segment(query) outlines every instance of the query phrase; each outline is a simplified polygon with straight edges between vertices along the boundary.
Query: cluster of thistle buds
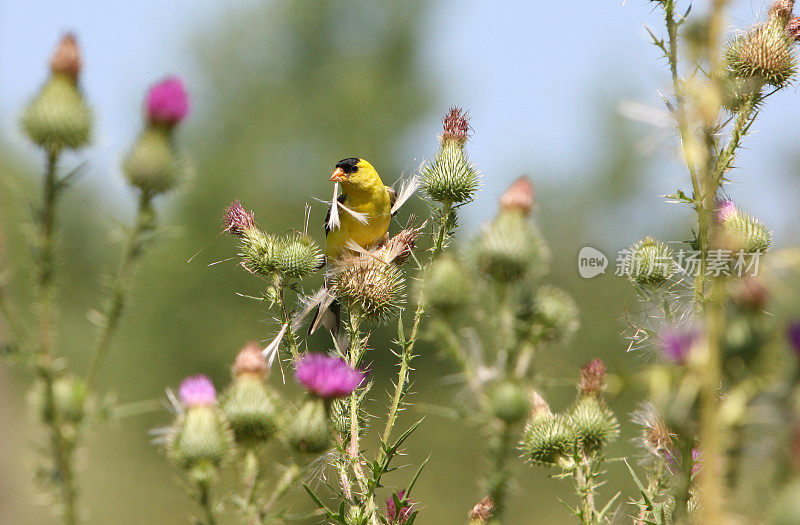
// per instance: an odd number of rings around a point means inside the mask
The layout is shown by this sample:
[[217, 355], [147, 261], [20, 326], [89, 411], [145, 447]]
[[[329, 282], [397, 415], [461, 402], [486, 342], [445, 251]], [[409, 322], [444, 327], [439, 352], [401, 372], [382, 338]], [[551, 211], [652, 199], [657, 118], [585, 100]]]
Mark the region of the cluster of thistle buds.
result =
[[524, 431], [520, 448], [531, 462], [546, 466], [558, 466], [566, 470], [576, 467], [576, 458], [585, 457], [596, 457], [610, 443], [616, 440], [619, 434], [619, 425], [617, 419], [603, 401], [602, 392], [605, 387], [606, 368], [600, 359], [595, 359], [585, 364], [581, 371], [577, 399], [567, 411], [561, 414], [553, 413], [544, 399], [536, 392], [532, 392], [532, 409]]
[[248, 343], [236, 356], [232, 369], [232, 380], [219, 397], [211, 381], [205, 375], [186, 378], [180, 385], [176, 419], [168, 430], [166, 443], [169, 456], [178, 466], [186, 471], [193, 482], [208, 484], [216, 480], [220, 467], [239, 452], [257, 451], [277, 440], [299, 454], [319, 454], [328, 449], [332, 442], [330, 423], [330, 405], [333, 400], [349, 395], [366, 380], [366, 373], [352, 368], [343, 359], [316, 353], [308, 353], [296, 363], [295, 379], [307, 390], [307, 396], [294, 411], [267, 382], [269, 369], [258, 343]]
[[800, 18], [793, 16], [794, 0], [776, 0], [769, 10], [767, 21], [759, 24], [732, 38], [727, 44], [723, 52], [723, 56], [727, 67], [726, 71], [727, 77], [723, 80], [726, 88], [725, 105], [734, 112], [748, 105], [752, 108], [760, 99], [764, 85], [779, 89], [789, 84], [797, 74], [797, 55], [793, 45], [800, 37]]
[[319, 246], [310, 236], [300, 233], [293, 233], [282, 236], [275, 236], [265, 232], [256, 225], [254, 212], [245, 210], [240, 201], [236, 200], [225, 209], [223, 219], [224, 231], [240, 238], [240, 253], [243, 267], [253, 274], [268, 278], [277, 278], [283, 281], [304, 278], [316, 271], [322, 264], [323, 256]]

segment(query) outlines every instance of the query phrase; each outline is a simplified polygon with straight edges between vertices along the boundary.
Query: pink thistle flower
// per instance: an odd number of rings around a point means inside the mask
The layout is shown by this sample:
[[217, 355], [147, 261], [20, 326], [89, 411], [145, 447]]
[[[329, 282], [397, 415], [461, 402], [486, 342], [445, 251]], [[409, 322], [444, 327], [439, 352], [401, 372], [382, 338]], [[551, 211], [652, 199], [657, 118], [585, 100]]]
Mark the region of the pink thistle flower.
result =
[[727, 200], [722, 200], [717, 203], [716, 217], [719, 223], [724, 223], [735, 217], [738, 212], [737, 208], [735, 204], [732, 200], [726, 199]]
[[183, 83], [178, 77], [168, 77], [150, 88], [146, 100], [146, 110], [148, 119], [153, 122], [174, 126], [183, 120], [189, 114], [189, 99]]
[[212, 382], [207, 376], [204, 375], [190, 376], [183, 380], [179, 388], [179, 394], [181, 402], [185, 408], [191, 408], [201, 406], [213, 405], [216, 401], [216, 392]]
[[668, 360], [680, 364], [685, 363], [692, 348], [699, 337], [699, 332], [695, 329], [666, 328], [659, 335], [662, 353], [663, 357]]
[[309, 353], [298, 362], [295, 377], [298, 382], [304, 385], [309, 392], [323, 399], [332, 399], [349, 395], [366, 380], [366, 372], [351, 368], [343, 359], [329, 356], [319, 353]]
[[226, 231], [234, 235], [240, 235], [254, 226], [254, 214], [252, 211], [248, 212], [242, 205], [238, 198], [225, 209], [223, 219], [223, 223]]
[[[415, 503], [411, 499], [407, 499], [406, 504], [402, 506], [398, 512], [395, 503], [394, 498], [390, 496], [390, 497], [386, 499], [386, 508], [387, 506], [386, 516], [390, 523], [394, 523], [401, 524], [406, 522], [412, 514]], [[397, 493], [397, 497], [402, 504], [405, 494], [405, 490], [402, 490]]]
[[242, 348], [236, 357], [232, 369], [235, 376], [237, 377], [244, 374], [251, 374], [256, 375], [262, 378], [266, 377], [269, 367], [262, 353], [260, 345], [255, 342], [250, 342]]
[[535, 190], [533, 184], [528, 176], [523, 175], [514, 181], [502, 195], [500, 199], [500, 207], [504, 210], [520, 210], [523, 214], [528, 215], [531, 211], [535, 203]]
[[605, 388], [605, 382], [606, 368], [603, 362], [600, 358], [596, 358], [584, 364], [580, 372], [580, 381], [578, 387], [579, 391], [582, 396], [598, 396]]
[[447, 114], [442, 118], [443, 128], [442, 141], [448, 141], [452, 140], [463, 145], [468, 139], [470, 130], [468, 113], [461, 108], [454, 106], [449, 109]]
[[792, 349], [796, 355], [800, 357], [800, 320], [796, 320], [788, 325], [786, 333], [787, 337]]

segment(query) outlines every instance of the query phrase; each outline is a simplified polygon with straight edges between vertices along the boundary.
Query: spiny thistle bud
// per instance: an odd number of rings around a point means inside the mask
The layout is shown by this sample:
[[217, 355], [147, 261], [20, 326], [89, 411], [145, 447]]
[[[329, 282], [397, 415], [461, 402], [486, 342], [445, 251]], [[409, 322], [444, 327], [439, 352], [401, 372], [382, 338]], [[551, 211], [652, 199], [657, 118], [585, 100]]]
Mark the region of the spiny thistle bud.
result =
[[245, 347], [237, 356], [233, 369], [235, 377], [232, 383], [222, 397], [221, 408], [227, 419], [238, 443], [248, 446], [264, 442], [272, 436], [277, 427], [278, 408], [275, 395], [264, 382], [267, 366], [259, 349], [254, 343]]
[[474, 164], [470, 163], [464, 148], [468, 136], [469, 122], [467, 115], [458, 108], [452, 108], [443, 119], [444, 131], [441, 137], [441, 148], [434, 160], [425, 164], [421, 171], [422, 179], [422, 187], [429, 197], [438, 202], [450, 204], [457, 204], [470, 201], [474, 198], [480, 183], [480, 174]]
[[276, 271], [278, 260], [278, 251], [277, 246], [279, 241], [272, 236], [254, 227], [243, 231], [241, 238], [240, 249], [240, 254], [244, 268], [254, 274], [269, 277], [273, 275]]
[[405, 524], [411, 516], [414, 510], [415, 502], [409, 498], [405, 498], [406, 490], [401, 490], [396, 494], [397, 498], [400, 503], [400, 507], [396, 504], [394, 496], [391, 496], [386, 499], [386, 517], [391, 524]]
[[493, 222], [486, 226], [472, 244], [470, 254], [473, 264], [480, 272], [501, 283], [510, 283], [525, 279], [537, 277], [545, 273], [549, 256], [549, 251], [535, 226], [525, 217], [519, 214], [501, 213]]
[[529, 176], [521, 176], [513, 182], [500, 198], [500, 209], [503, 211], [518, 211], [525, 215], [529, 215], [534, 205], [534, 188]]
[[180, 386], [179, 393], [184, 412], [176, 422], [168, 444], [171, 458], [181, 467], [190, 471], [192, 476], [205, 477], [211, 476], [216, 469], [231, 453], [233, 446], [233, 436], [223, 415], [216, 407], [216, 392], [210, 380], [204, 376], [194, 376], [184, 380]]
[[59, 153], [63, 148], [77, 149], [89, 143], [92, 125], [92, 115], [77, 84], [78, 77], [81, 67], [80, 54], [74, 36], [67, 34], [63, 38], [51, 60], [51, 75], [39, 92], [24, 110], [21, 121], [23, 127], [30, 140], [52, 153]]
[[147, 121], [145, 127], [123, 161], [123, 170], [130, 184], [145, 193], [154, 195], [168, 191], [189, 171], [186, 162], [176, 149], [173, 140], [173, 129], [188, 113], [188, 99], [181, 81], [175, 78], [169, 78], [151, 87], [147, 95], [145, 104]]
[[495, 506], [494, 500], [490, 496], [486, 496], [473, 506], [473, 507], [470, 511], [468, 525], [487, 525], [494, 516]]
[[517, 383], [509, 381], [504, 381], [493, 388], [489, 395], [492, 412], [494, 416], [508, 423], [512, 423], [523, 419], [529, 415], [531, 408], [531, 401], [528, 393], [522, 386]]
[[534, 300], [533, 308], [534, 318], [539, 326], [539, 337], [543, 340], [550, 342], [563, 343], [571, 338], [578, 329], [580, 325], [578, 318], [578, 310], [573, 298], [561, 289], [551, 286], [541, 286], [537, 291]]
[[735, 113], [746, 107], [757, 103], [760, 99], [764, 82], [760, 77], [754, 78], [746, 78], [738, 77], [730, 71], [726, 70], [721, 74], [720, 81], [722, 92], [722, 105], [727, 109]]
[[139, 189], [143, 192], [154, 195], [166, 192], [172, 188], [187, 170], [185, 162], [175, 150], [171, 136], [167, 133], [163, 127], [147, 127], [141, 133], [123, 160], [122, 167], [129, 184]]
[[674, 270], [671, 251], [665, 244], [647, 236], [630, 247], [624, 261], [623, 271], [629, 278], [639, 286], [657, 288], [666, 282], [673, 274]]
[[641, 408], [633, 413], [632, 418], [633, 423], [641, 427], [641, 433], [639, 441], [643, 449], [657, 457], [662, 457], [665, 453], [673, 448], [673, 435], [659, 411], [652, 403], [645, 403]]
[[370, 318], [378, 320], [384, 320], [394, 313], [404, 300], [405, 283], [402, 272], [397, 265], [386, 263], [369, 256], [358, 256], [344, 259], [334, 269], [332, 281], [332, 288], [337, 299], [351, 311], [356, 311]]
[[322, 254], [316, 242], [307, 235], [295, 234], [279, 240], [275, 247], [275, 271], [286, 278], [293, 278], [298, 279], [306, 277], [315, 271], [320, 265], [322, 261]]
[[465, 270], [464, 265], [449, 255], [444, 255], [433, 262], [426, 273], [422, 284], [421, 291], [424, 301], [435, 311], [446, 313], [451, 313], [460, 309], [471, 303], [474, 297], [474, 288], [470, 286], [465, 286], [464, 279]]
[[329, 400], [349, 395], [365, 381], [367, 376], [365, 372], [352, 368], [344, 359], [319, 353], [307, 353], [296, 365], [295, 379], [300, 383], [312, 394], [322, 399]]
[[770, 18], [778, 17], [784, 21], [784, 24], [792, 15], [795, 2], [794, 0], [775, 0], [771, 6], [770, 5], [769, 14]]
[[602, 393], [606, 386], [605, 382], [606, 368], [603, 362], [600, 358], [596, 358], [583, 365], [580, 372], [580, 380], [578, 386], [579, 393], [581, 397], [592, 396], [598, 396]]
[[287, 443], [300, 452], [318, 453], [327, 449], [330, 444], [330, 431], [328, 423], [328, 417], [323, 400], [319, 399], [308, 399], [301, 407], [296, 415], [290, 420], [287, 430]]
[[463, 146], [468, 139], [470, 130], [468, 113], [461, 108], [454, 106], [447, 111], [449, 112], [442, 117], [443, 131], [441, 138], [443, 143], [451, 141]]
[[772, 233], [766, 225], [756, 218], [740, 210], [730, 201], [723, 201], [719, 207], [717, 213], [719, 228], [715, 240], [715, 245], [736, 252], [740, 251], [746, 254], [764, 253], [768, 252], [772, 244]]
[[347, 509], [347, 513], [345, 517], [345, 525], [369, 525], [369, 518], [368, 514], [366, 510], [363, 506], [359, 505], [352, 505]]
[[254, 213], [246, 210], [238, 199], [237, 199], [225, 209], [223, 219], [224, 231], [234, 235], [241, 236], [246, 231], [252, 229], [255, 225]]
[[36, 408], [43, 422], [52, 422], [57, 411], [62, 423], [78, 424], [85, 418], [87, 405], [86, 401], [88, 394], [85, 382], [78, 378], [71, 375], [65, 375], [57, 378], [52, 382], [53, 405], [49, 405], [45, 384], [40, 381], [35, 384], [30, 396], [30, 402]]
[[800, 40], [800, 17], [793, 17], [788, 21], [785, 29], [788, 35], [792, 40], [796, 41]]
[[783, 87], [792, 80], [797, 71], [796, 56], [793, 47], [794, 40], [788, 35], [785, 27], [787, 21], [778, 17], [773, 17], [767, 23], [760, 25], [737, 37], [727, 43], [724, 54], [728, 69], [738, 78], [757, 79], [777, 88]]
[[145, 104], [145, 110], [147, 118], [150, 123], [163, 125], [171, 128], [185, 119], [189, 112], [189, 98], [183, 83], [178, 77], [168, 77], [151, 87], [148, 93]]
[[593, 453], [598, 451], [618, 437], [619, 433], [619, 424], [613, 413], [596, 397], [581, 397], [570, 412], [569, 417], [574, 431], [577, 435], [580, 444], [587, 453]]
[[521, 449], [532, 462], [547, 466], [555, 466], [570, 456], [575, 446], [576, 440], [575, 434], [567, 419], [559, 415], [537, 416], [529, 422], [524, 431], [521, 445]]
[[422, 228], [411, 227], [407, 227], [389, 239], [379, 248], [374, 255], [385, 262], [401, 265], [412, 255], [416, 245], [416, 241], [422, 232]]
[[51, 72], [55, 74], [62, 74], [72, 79], [73, 82], [77, 82], [82, 66], [81, 54], [75, 36], [71, 33], [66, 33], [63, 37], [51, 58], [50, 63]]

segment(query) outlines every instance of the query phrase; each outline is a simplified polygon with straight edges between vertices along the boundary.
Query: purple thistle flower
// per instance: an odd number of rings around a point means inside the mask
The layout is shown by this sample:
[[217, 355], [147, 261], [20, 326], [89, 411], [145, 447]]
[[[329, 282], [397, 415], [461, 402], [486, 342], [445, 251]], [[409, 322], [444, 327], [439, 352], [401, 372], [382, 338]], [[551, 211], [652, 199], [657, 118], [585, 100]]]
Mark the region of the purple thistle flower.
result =
[[733, 218], [738, 212], [736, 205], [731, 199], [727, 199], [725, 200], [721, 200], [717, 202], [717, 206], [716, 215], [718, 222], [724, 223]]
[[[677, 452], [674, 452], [669, 449], [664, 449], [664, 455], [671, 473], [677, 473], [679, 469], [680, 458], [681, 454]], [[691, 452], [692, 463], [691, 470], [691, 474], [694, 475], [702, 469], [702, 453], [698, 447], [692, 447]]]
[[[391, 496], [386, 499], [386, 516], [389, 522], [401, 524], [407, 521], [413, 511], [414, 504], [413, 500], [409, 499], [407, 500], [405, 505], [402, 506], [398, 513], [395, 503], [394, 498]], [[402, 504], [405, 494], [405, 490], [402, 490], [397, 493], [397, 497]]]
[[788, 324], [786, 335], [787, 333], [787, 338], [792, 348], [796, 354], [800, 357], [800, 320], [796, 320]]
[[206, 375], [198, 375], [185, 378], [182, 382], [179, 388], [179, 394], [181, 402], [185, 408], [190, 408], [199, 406], [212, 405], [216, 403], [216, 392], [212, 382]]
[[689, 353], [699, 336], [699, 332], [695, 329], [666, 328], [659, 335], [661, 343], [661, 348], [663, 357], [670, 361], [681, 364], [685, 363]]
[[366, 380], [366, 372], [351, 368], [343, 359], [329, 356], [319, 353], [309, 353], [298, 362], [295, 377], [298, 382], [304, 385], [309, 392], [323, 399], [331, 399], [349, 395]]
[[248, 230], [254, 226], [254, 214], [252, 211], [248, 212], [242, 205], [240, 201], [237, 199], [225, 209], [223, 220], [224, 227], [226, 231], [234, 235], [242, 235], [244, 231]]
[[151, 87], [147, 95], [146, 102], [147, 117], [153, 122], [170, 125], [171, 126], [179, 123], [189, 114], [189, 99], [183, 83], [178, 77], [169, 77]]

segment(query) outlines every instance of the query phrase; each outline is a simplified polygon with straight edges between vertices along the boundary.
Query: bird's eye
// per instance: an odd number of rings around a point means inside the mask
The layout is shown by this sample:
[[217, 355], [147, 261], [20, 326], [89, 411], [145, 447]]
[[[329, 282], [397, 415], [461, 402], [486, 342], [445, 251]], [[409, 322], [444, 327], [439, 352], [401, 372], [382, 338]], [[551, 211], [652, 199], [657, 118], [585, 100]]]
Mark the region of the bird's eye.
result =
[[355, 166], [352, 166], [352, 169], [351, 173], [354, 173], [358, 171], [359, 167], [357, 165], [353, 165]]

